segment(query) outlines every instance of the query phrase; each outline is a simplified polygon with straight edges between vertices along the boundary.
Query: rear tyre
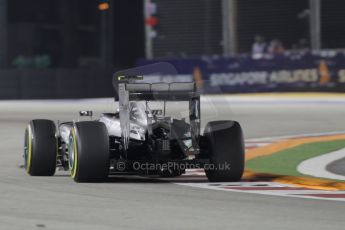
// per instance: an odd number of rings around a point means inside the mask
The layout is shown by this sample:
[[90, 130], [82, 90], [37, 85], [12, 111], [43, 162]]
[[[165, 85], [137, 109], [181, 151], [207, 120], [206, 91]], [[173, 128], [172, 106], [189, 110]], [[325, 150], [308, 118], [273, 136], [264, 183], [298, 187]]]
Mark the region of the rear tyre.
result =
[[71, 173], [71, 177], [77, 182], [101, 182], [105, 181], [109, 173], [109, 139], [106, 127], [103, 123], [92, 121], [75, 122], [74, 128], [72, 128], [69, 140], [68, 154], [69, 156], [69, 165]]
[[205, 168], [206, 175], [211, 182], [226, 182], [239, 181], [243, 175], [244, 167], [244, 144], [242, 131], [241, 127], [239, 123], [235, 121], [214, 121], [208, 123], [205, 128], [204, 136], [207, 142], [207, 150], [210, 161], [212, 167]]
[[55, 174], [57, 158], [58, 144], [56, 136], [56, 128], [54, 122], [49, 120], [38, 119], [40, 120], [32, 120], [29, 124], [25, 131], [24, 156], [24, 166], [28, 174], [32, 176], [52, 176]]

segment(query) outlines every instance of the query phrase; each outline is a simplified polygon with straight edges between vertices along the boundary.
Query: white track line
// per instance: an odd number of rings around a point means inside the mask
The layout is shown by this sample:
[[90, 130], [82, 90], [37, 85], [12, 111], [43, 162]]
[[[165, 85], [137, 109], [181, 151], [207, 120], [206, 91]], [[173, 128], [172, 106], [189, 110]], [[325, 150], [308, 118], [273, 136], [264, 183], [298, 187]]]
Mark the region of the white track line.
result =
[[297, 169], [300, 173], [317, 177], [331, 179], [341, 180], [345, 180], [345, 176], [335, 174], [331, 172], [326, 169], [327, 165], [335, 161], [345, 157], [345, 148], [326, 154], [306, 160], [302, 162], [298, 165]]
[[200, 183], [174, 183], [178, 185], [193, 187], [195, 188], [215, 190], [227, 192], [235, 192], [257, 194], [274, 196], [302, 198], [307, 199], [332, 200], [337, 201], [345, 201], [345, 191], [335, 191], [317, 190], [300, 187], [293, 186], [285, 184], [278, 183], [272, 182], [231, 182], [213, 183]]
[[265, 142], [269, 142], [269, 141], [273, 142], [279, 140], [296, 138], [311, 137], [318, 137], [323, 136], [338, 135], [345, 134], [345, 131], [332, 131], [334, 132], [329, 132], [311, 133], [297, 134], [291, 135], [277, 136], [271, 137], [255, 138], [247, 139], [248, 142], [261, 142], [261, 143]]

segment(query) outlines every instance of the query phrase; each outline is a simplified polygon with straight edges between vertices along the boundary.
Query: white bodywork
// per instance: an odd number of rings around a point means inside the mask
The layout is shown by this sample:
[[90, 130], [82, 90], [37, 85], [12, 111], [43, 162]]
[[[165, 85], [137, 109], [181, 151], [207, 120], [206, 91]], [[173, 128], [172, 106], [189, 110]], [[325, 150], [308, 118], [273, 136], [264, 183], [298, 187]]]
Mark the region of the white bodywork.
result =
[[[129, 135], [130, 139], [138, 140], [143, 142], [145, 140], [145, 136], [147, 124], [147, 119], [145, 103], [137, 102], [135, 103], [131, 103], [130, 110], [130, 128]], [[121, 131], [120, 120], [117, 114], [102, 114], [99, 121], [105, 124], [108, 131], [109, 136], [121, 137]], [[67, 123], [64, 123], [60, 125], [59, 129], [61, 137], [64, 143], [68, 143], [71, 129], [73, 125], [72, 121]]]

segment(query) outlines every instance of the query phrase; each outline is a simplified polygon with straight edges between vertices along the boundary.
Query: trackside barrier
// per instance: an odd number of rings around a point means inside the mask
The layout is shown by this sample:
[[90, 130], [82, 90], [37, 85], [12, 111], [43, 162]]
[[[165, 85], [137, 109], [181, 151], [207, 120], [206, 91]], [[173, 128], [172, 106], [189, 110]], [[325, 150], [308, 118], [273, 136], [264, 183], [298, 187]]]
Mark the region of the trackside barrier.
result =
[[180, 77], [193, 78], [198, 81], [200, 87], [204, 93], [235, 93], [258, 92], [321, 91], [332, 92], [345, 92], [345, 53], [332, 51], [334, 52], [322, 52], [314, 54], [308, 52], [304, 53], [291, 53], [279, 56], [271, 57], [267, 56], [259, 59], [255, 59], [250, 56], [244, 56], [228, 58], [215, 57], [211, 58], [203, 58], [151, 60], [139, 60], [137, 65], [143, 65], [161, 61], [171, 62], [176, 68]]

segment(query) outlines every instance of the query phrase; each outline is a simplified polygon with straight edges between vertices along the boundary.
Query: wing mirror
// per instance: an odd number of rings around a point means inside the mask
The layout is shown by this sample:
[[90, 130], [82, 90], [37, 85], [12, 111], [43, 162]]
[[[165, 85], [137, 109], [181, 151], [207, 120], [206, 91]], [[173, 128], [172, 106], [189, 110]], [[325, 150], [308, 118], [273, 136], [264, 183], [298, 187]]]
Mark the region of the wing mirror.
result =
[[93, 115], [93, 111], [79, 111], [79, 115], [81, 116], [85, 116], [92, 117]]

